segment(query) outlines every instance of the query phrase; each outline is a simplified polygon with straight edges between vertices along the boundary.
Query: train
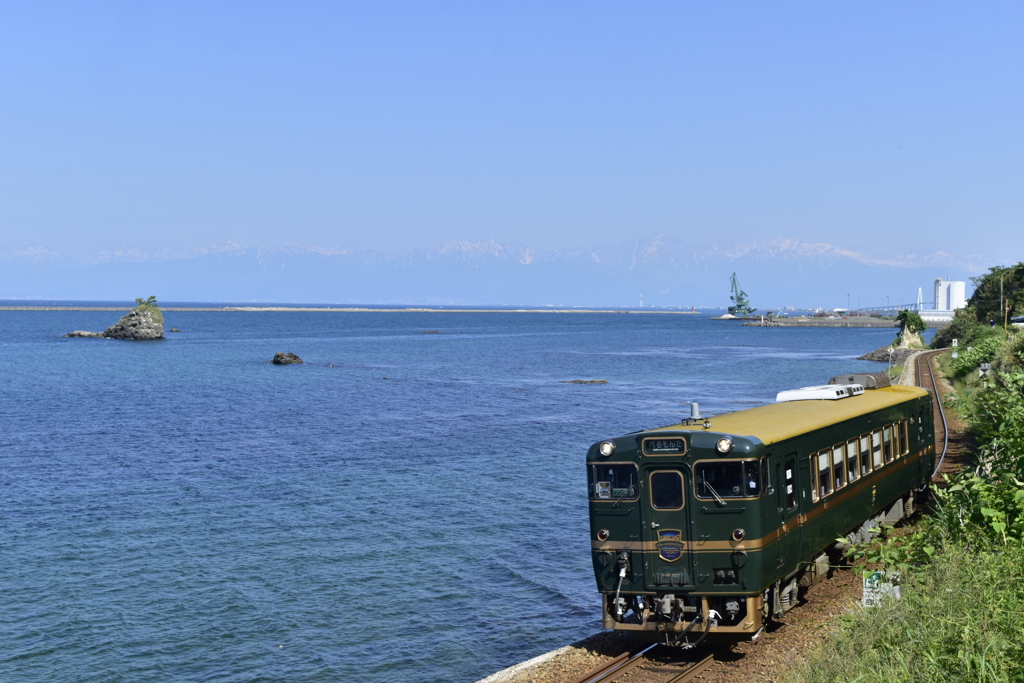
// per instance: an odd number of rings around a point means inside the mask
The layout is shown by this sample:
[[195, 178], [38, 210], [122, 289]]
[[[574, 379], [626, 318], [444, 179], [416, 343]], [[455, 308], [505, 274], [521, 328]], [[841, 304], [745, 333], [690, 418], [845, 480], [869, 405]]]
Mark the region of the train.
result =
[[780, 392], [775, 403], [706, 418], [700, 416], [699, 407], [680, 423], [593, 443], [586, 455], [593, 571], [601, 597], [603, 626], [671, 646], [692, 647], [703, 640], [755, 640], [772, 619], [779, 619], [798, 602], [798, 591], [823, 579], [842, 552], [854, 544], [869, 541], [883, 523], [893, 524], [913, 513], [924, 497], [934, 469], [935, 453], [932, 395], [923, 388], [891, 385], [885, 373], [861, 373], [830, 378], [829, 384]]

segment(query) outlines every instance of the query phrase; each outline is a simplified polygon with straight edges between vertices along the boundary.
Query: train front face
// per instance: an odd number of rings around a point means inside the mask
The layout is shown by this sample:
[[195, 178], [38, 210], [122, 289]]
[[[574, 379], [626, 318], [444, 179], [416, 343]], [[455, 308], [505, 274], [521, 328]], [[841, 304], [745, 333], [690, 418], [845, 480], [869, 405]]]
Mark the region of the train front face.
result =
[[701, 638], [744, 640], [758, 633], [764, 622], [766, 577], [762, 547], [774, 512], [767, 461], [762, 464], [764, 447], [758, 439], [704, 431], [658, 431], [620, 437], [592, 445], [587, 454], [592, 559], [598, 588], [602, 595], [604, 628], [628, 631], [669, 644], [686, 646]]

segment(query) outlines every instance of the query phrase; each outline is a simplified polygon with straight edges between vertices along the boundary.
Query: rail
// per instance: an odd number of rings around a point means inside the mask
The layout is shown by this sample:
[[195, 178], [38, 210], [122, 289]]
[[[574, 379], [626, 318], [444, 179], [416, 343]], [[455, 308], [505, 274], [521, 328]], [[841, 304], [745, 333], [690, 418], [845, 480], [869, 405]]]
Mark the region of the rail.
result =
[[948, 450], [949, 436], [948, 424], [945, 415], [941, 397], [936, 380], [934, 370], [931, 364], [931, 359], [943, 351], [933, 351], [917, 355], [916, 362], [916, 378], [919, 386], [925, 387], [921, 364], [923, 359], [927, 367], [927, 373], [931, 384], [934, 403], [941, 419], [943, 430], [943, 443], [942, 452], [932, 476], [933, 478], [938, 474]]
[[[651, 654], [660, 645], [656, 643], [633, 655], [626, 653], [572, 681], [572, 683], [603, 683], [615, 680], [627, 672], [646, 662], [653, 661]], [[679, 662], [687, 668], [680, 673], [673, 671], [668, 672], [669, 678], [665, 679], [663, 683], [687, 683], [704, 671], [712, 664], [721, 648], [716, 648], [697, 662]], [[662, 652], [666, 649], [662, 647], [657, 652]]]

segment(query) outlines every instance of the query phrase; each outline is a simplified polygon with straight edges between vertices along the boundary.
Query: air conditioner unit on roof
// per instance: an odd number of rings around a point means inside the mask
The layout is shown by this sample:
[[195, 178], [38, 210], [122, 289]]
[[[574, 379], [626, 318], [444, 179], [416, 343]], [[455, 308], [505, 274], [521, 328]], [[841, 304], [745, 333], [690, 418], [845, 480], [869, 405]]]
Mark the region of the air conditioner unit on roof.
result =
[[863, 393], [863, 386], [858, 384], [852, 385], [824, 385], [807, 387], [779, 392], [776, 398], [776, 402], [782, 402], [806, 400], [838, 400]]

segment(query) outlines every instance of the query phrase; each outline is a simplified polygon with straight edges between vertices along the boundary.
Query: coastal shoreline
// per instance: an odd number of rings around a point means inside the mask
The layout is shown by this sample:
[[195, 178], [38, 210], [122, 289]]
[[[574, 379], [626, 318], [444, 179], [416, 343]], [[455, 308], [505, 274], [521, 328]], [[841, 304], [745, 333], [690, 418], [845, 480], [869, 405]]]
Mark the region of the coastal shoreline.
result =
[[[242, 307], [161, 307], [161, 311], [182, 312], [380, 312], [483, 313], [600, 313], [702, 315], [699, 311], [603, 309], [562, 309], [546, 308], [522, 309], [475, 309], [419, 307], [397, 308], [333, 307], [276, 307], [264, 306]], [[47, 311], [56, 312], [79, 311], [131, 311], [132, 306], [113, 307], [81, 306], [0, 306], [0, 311]]]

